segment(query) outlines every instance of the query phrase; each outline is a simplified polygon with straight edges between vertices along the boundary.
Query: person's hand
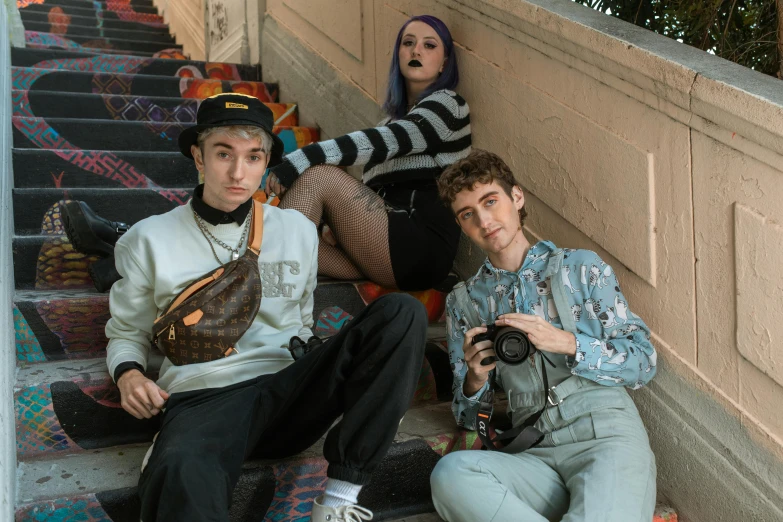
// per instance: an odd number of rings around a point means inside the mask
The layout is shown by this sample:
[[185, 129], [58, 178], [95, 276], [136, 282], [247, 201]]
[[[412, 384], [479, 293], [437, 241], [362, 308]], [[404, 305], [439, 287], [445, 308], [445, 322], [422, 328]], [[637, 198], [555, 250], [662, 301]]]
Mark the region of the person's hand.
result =
[[470, 329], [466, 332], [463, 343], [463, 352], [468, 370], [465, 381], [463, 385], [463, 392], [465, 396], [470, 397], [476, 394], [484, 385], [487, 382], [489, 374], [496, 366], [494, 360], [491, 364], [484, 366], [481, 365], [481, 361], [489, 356], [494, 356], [494, 351], [492, 350], [493, 342], [488, 340], [473, 344], [473, 339], [478, 335], [487, 331], [486, 325]]
[[287, 190], [287, 188], [283, 186], [273, 172], [270, 172], [267, 177], [265, 188], [264, 190], [269, 198], [273, 194], [280, 198]]
[[525, 332], [530, 340], [538, 350], [571, 356], [576, 356], [576, 338], [572, 333], [556, 328], [539, 316], [517, 313], [508, 313], [498, 317], [495, 323], [498, 327], [509, 326], [516, 328]]
[[151, 380], [147, 378], [138, 370], [134, 369], [126, 371], [122, 374], [117, 382], [121, 395], [121, 405], [123, 409], [138, 419], [151, 418], [161, 412], [166, 400], [169, 398], [169, 394], [158, 386]]

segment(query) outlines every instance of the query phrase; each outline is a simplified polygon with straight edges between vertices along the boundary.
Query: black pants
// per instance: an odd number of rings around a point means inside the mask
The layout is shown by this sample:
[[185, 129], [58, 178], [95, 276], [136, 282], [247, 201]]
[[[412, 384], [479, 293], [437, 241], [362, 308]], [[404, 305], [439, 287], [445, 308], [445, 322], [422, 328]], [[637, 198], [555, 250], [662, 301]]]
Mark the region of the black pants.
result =
[[325, 441], [324, 455], [329, 464], [327, 476], [357, 484], [365, 484], [390, 447], [401, 419], [413, 398], [421, 368], [426, 340], [427, 314], [422, 304], [406, 294], [390, 294], [373, 302], [323, 345], [279, 372], [223, 388], [176, 393], [170, 397], [150, 459], [140, 479], [141, 518], [144, 522], [207, 521], [227, 521], [232, 492], [239, 478], [243, 461], [249, 456], [264, 458], [281, 458], [301, 452], [317, 441], [341, 414], [343, 419], [329, 431]]

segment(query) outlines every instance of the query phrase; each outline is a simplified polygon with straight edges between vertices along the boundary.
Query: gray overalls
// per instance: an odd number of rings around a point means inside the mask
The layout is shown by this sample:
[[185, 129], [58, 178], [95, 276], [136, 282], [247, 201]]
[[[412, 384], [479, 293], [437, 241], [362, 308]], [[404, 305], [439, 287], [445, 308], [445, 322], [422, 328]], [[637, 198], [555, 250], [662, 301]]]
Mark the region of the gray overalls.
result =
[[[542, 521], [651, 522], [654, 511], [656, 496], [656, 468], [646, 431], [633, 402], [623, 386], [607, 386], [572, 373], [573, 361], [568, 366], [564, 355], [547, 354], [557, 368], [546, 367], [550, 390], [545, 399], [541, 367], [544, 362], [539, 353], [534, 359], [513, 367], [498, 361], [496, 381], [507, 393], [512, 422], [515, 426], [540, 409], [546, 399], [548, 406], [535, 426], [546, 435], [540, 444], [523, 453], [511, 454], [494, 451], [458, 451], [445, 456], [437, 465], [432, 476], [433, 500], [438, 513], [447, 521], [484, 522]], [[558, 284], [559, 266], [553, 272], [547, 271], [548, 281]], [[563, 329], [575, 328], [572, 321], [562, 321]]]

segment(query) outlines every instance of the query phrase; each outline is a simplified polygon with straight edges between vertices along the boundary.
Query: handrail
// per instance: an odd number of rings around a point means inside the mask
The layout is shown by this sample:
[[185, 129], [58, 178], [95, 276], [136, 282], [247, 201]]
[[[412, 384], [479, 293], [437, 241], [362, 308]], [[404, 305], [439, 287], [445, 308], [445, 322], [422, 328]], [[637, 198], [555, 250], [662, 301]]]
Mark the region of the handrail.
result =
[[5, 0], [0, 6], [0, 71], [0, 520], [13, 520], [14, 514], [16, 490], [16, 469], [15, 416], [13, 404], [13, 392], [16, 364], [13, 318], [13, 306], [14, 284], [12, 250], [13, 229], [12, 198], [13, 179], [12, 173], [11, 88], [10, 59], [11, 33], [13, 19], [9, 15], [12, 6]]

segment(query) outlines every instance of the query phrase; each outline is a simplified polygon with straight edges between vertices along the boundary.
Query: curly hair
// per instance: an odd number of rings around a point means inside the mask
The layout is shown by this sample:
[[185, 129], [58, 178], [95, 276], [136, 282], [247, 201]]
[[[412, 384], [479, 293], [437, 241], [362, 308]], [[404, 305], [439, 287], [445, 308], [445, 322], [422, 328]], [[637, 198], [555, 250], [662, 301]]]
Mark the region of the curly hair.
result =
[[[437, 182], [440, 198], [450, 205], [455, 201], [457, 194], [464, 190], [473, 190], [476, 184], [490, 184], [495, 181], [501, 186], [508, 196], [512, 197], [512, 188], [516, 186], [521, 188], [506, 163], [497, 155], [488, 151], [474, 148], [468, 156], [454, 163], [445, 169], [439, 177]], [[519, 211], [520, 224], [524, 227], [524, 222], [527, 216], [525, 205]]]

